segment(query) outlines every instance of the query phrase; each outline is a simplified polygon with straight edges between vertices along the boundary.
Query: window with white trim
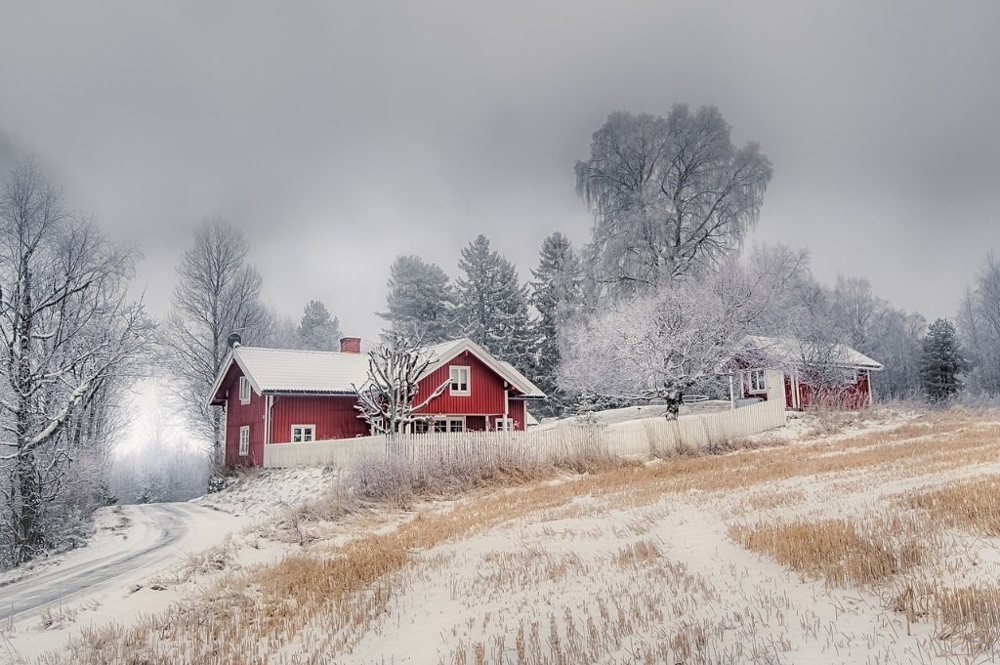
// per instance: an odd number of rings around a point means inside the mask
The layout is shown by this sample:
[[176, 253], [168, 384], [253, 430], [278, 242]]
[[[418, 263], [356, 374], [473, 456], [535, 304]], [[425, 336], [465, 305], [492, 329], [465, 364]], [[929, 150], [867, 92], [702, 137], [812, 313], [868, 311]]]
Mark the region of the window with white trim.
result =
[[465, 431], [465, 417], [439, 417], [432, 420], [432, 431], [436, 433], [460, 433]]
[[761, 369], [756, 370], [751, 370], [749, 373], [749, 377], [750, 393], [765, 393], [766, 391], [765, 370]]
[[241, 426], [239, 432], [239, 456], [246, 456], [249, 454], [250, 434], [250, 425]]
[[251, 399], [251, 386], [248, 378], [244, 376], [241, 376], [239, 386], [239, 395], [240, 403], [245, 405], [249, 403]]
[[495, 426], [497, 431], [514, 431], [514, 422], [512, 418], [502, 416], [497, 418], [495, 422]]
[[470, 395], [470, 368], [467, 366], [450, 366], [450, 394], [455, 395]]
[[291, 442], [310, 442], [315, 440], [315, 425], [291, 425]]

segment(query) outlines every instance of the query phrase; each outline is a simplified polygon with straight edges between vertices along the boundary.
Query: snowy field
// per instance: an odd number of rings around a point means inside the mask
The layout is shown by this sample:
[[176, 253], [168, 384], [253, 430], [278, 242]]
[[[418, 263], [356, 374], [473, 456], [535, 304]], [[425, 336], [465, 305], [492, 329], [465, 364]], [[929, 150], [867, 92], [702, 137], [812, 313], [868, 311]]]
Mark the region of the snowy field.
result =
[[[951, 411], [926, 414], [878, 409], [867, 415], [794, 416], [785, 429], [760, 437], [759, 448], [719, 456], [681, 457], [523, 482], [508, 478], [465, 494], [415, 502], [403, 508], [352, 502], [326, 492], [340, 478], [336, 472], [313, 469], [249, 474], [228, 490], [192, 503], [186, 550], [87, 593], [0, 626], [0, 662], [209, 663], [988, 663], [1000, 659], [1000, 415], [988, 412]], [[96, 551], [142, 525], [112, 523], [92, 546]], [[33, 574], [71, 565], [68, 557]]]

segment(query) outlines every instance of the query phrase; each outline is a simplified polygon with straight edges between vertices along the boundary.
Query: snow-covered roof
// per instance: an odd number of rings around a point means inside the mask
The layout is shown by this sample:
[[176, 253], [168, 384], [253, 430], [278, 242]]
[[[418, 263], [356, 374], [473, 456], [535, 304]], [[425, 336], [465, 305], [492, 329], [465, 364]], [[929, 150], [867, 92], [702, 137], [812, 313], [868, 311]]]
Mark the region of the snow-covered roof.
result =
[[258, 393], [270, 392], [279, 393], [285, 392], [331, 394], [343, 393], [350, 394], [354, 392], [352, 384], [361, 385], [367, 380], [368, 355], [354, 353], [309, 351], [240, 346], [234, 350], [233, 357]]
[[804, 359], [822, 356], [825, 361], [840, 367], [869, 369], [875, 371], [880, 371], [885, 368], [881, 363], [844, 344], [835, 344], [827, 349], [793, 338], [758, 336], [747, 336], [740, 345], [742, 353], [760, 354], [770, 364], [789, 366], [801, 365]]
[[[237, 346], [226, 359], [210, 393], [209, 403], [219, 403], [218, 394], [226, 375], [234, 362], [238, 365], [257, 393], [312, 394], [321, 395], [354, 394], [354, 385], [359, 387], [368, 380], [368, 354], [329, 352]], [[428, 375], [464, 351], [469, 350], [495, 372], [526, 397], [545, 397], [544, 393], [510, 364], [496, 358], [470, 340], [463, 338], [423, 348], [422, 352], [430, 362], [423, 376]]]

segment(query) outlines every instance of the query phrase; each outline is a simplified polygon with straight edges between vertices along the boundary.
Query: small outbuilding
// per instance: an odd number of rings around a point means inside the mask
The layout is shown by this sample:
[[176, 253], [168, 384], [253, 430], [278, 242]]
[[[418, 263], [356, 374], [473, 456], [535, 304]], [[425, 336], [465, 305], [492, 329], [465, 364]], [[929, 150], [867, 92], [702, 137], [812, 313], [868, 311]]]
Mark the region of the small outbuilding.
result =
[[816, 405], [853, 409], [865, 408], [873, 403], [871, 373], [883, 370], [883, 364], [843, 344], [820, 345], [789, 338], [750, 336], [745, 339], [729, 365], [731, 399], [735, 405], [767, 400], [771, 382], [781, 381], [786, 408], [797, 410]]

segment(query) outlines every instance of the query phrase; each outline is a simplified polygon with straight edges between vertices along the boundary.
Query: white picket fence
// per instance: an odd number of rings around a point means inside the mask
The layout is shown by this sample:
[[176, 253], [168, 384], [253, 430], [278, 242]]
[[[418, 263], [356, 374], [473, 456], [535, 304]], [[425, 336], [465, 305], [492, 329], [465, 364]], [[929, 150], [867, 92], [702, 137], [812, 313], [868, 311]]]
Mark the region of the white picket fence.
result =
[[291, 468], [303, 466], [349, 467], [360, 459], [400, 453], [414, 459], [440, 461], [444, 458], [468, 461], [482, 458], [485, 449], [492, 456], [516, 455], [520, 458], [539, 461], [565, 459], [583, 451], [624, 458], [644, 458], [685, 449], [702, 450], [783, 426], [786, 418], [783, 399], [774, 399], [741, 408], [700, 415], [687, 415], [673, 421], [662, 418], [650, 418], [603, 426], [590, 426], [572, 422], [562, 423], [558, 426], [521, 432], [470, 432], [449, 434], [439, 433], [399, 435], [390, 440], [381, 436], [297, 443], [265, 444], [264, 466], [271, 468]]

